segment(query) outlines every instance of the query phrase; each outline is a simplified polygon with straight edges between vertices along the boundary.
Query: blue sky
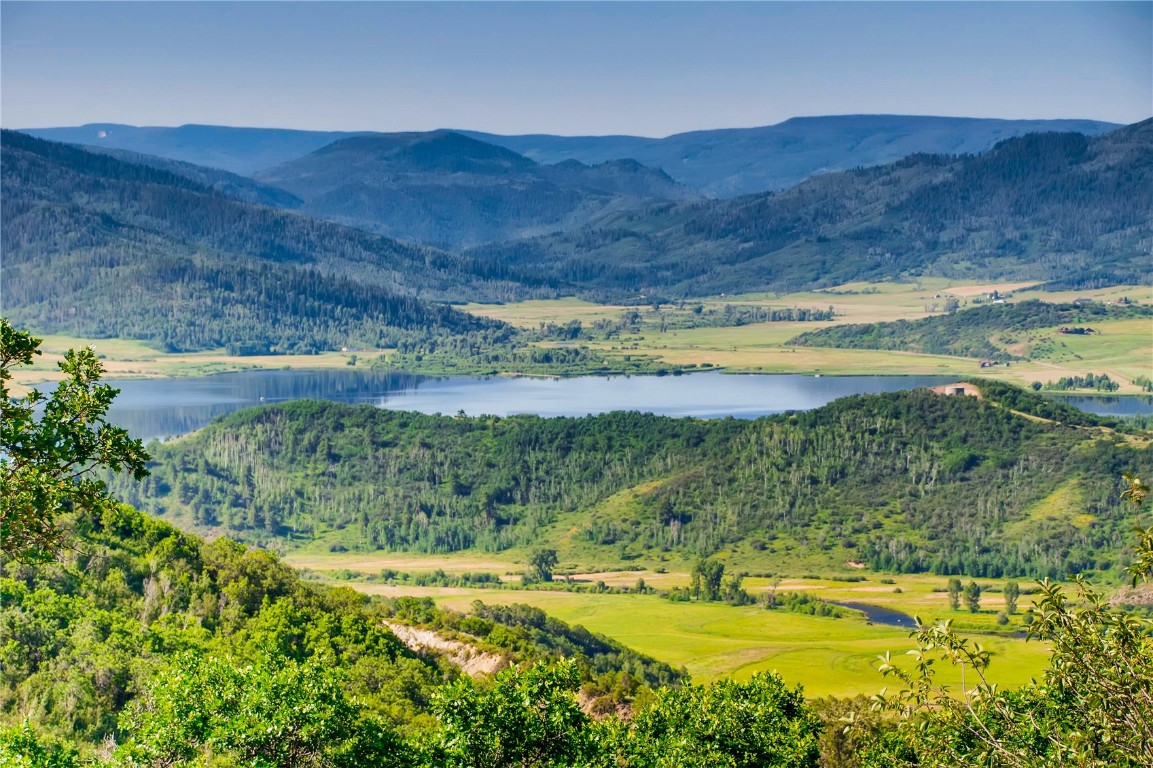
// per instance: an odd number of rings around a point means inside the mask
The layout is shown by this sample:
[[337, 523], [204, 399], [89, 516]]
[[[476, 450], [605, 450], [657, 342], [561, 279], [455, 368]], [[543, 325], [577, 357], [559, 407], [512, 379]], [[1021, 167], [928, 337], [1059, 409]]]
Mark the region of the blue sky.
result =
[[314, 2], [4, 2], [0, 4], [0, 122], [6, 127], [40, 127], [97, 122], [166, 125], [201, 123], [317, 129], [412, 130], [452, 127], [507, 133], [632, 134], [659, 136], [694, 129], [763, 125], [802, 115], [869, 113], [931, 114], [1015, 118], [1091, 118], [1130, 123], [1153, 115], [1153, 2], [762, 2], [758, 3]]

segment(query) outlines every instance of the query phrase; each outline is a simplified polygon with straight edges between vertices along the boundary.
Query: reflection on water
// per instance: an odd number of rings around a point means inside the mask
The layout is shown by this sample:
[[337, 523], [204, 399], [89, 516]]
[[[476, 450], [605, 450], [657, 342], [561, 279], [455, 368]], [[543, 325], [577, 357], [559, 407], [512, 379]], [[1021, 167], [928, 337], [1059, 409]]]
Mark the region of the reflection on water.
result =
[[[800, 375], [730, 375], [712, 372], [680, 376], [582, 377], [566, 379], [530, 378], [436, 378], [409, 374], [351, 370], [318, 371], [256, 371], [195, 378], [155, 380], [121, 380], [113, 383], [122, 390], [110, 413], [111, 419], [142, 439], [163, 439], [192, 432], [219, 416], [244, 407], [304, 398], [373, 404], [378, 407], [448, 414], [464, 411], [467, 415], [532, 413], [547, 416], [575, 416], [618, 410], [638, 410], [673, 416], [749, 418], [791, 410], [809, 410], [846, 395], [874, 393], [951, 383], [954, 378], [927, 376], [863, 376], [814, 378]], [[1153, 413], [1153, 398], [1066, 398], [1066, 402], [1096, 413], [1099, 400], [1108, 400], [1104, 408], [1125, 408], [1142, 399], [1144, 409], [1124, 413]]]
[[245, 407], [297, 399], [324, 399], [350, 403], [374, 403], [394, 392], [414, 388], [424, 378], [404, 373], [341, 370], [301, 371], [254, 371], [175, 379], [121, 380], [110, 382], [121, 390], [108, 414], [112, 421], [128, 429], [132, 435], [146, 440], [165, 439], [185, 434], [200, 428], [215, 418]]
[[840, 602], [834, 601], [832, 604], [863, 612], [870, 623], [905, 628], [916, 628], [916, 623], [913, 617], [894, 609], [856, 602]]
[[1053, 395], [1052, 399], [1082, 410], [1106, 416], [1122, 417], [1149, 414], [1153, 414], [1153, 396], [1079, 395]]

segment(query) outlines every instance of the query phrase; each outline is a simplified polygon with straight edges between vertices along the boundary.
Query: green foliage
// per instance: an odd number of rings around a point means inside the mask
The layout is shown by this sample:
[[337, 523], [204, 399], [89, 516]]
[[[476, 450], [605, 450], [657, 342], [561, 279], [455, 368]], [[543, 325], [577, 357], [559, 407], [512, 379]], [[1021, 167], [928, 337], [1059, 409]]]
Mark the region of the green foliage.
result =
[[971, 613], [978, 613], [980, 610], [980, 602], [982, 591], [981, 587], [974, 581], [970, 581], [965, 587], [962, 594], [966, 607]]
[[649, 355], [607, 356], [584, 347], [564, 346], [538, 346], [531, 344], [545, 333], [518, 331], [505, 326], [452, 334], [429, 334], [402, 339], [397, 342], [395, 352], [379, 358], [373, 363], [374, 367], [430, 375], [491, 375], [503, 372], [557, 376], [590, 375], [617, 373], [653, 373], [661, 375], [680, 372], [679, 367], [663, 363]]
[[500, 768], [516, 766], [526, 768], [565, 768], [579, 763], [589, 751], [588, 734], [589, 720], [578, 704], [575, 693], [579, 680], [578, 669], [569, 661], [550, 666], [533, 666], [526, 670], [509, 668], [499, 673], [489, 688], [462, 681], [443, 688], [432, 703], [440, 728], [429, 745], [429, 764], [446, 768]]
[[0, 554], [4, 559], [45, 560], [55, 557], [68, 540], [59, 518], [76, 511], [98, 511], [113, 503], [104, 482], [89, 475], [99, 468], [126, 473], [139, 482], [146, 475], [145, 464], [150, 458], [140, 442], [106, 419], [107, 411], [119, 390], [99, 383], [103, 369], [93, 349], [70, 350], [58, 365], [65, 377], [49, 397], [34, 389], [19, 398], [13, 397], [10, 388], [13, 368], [32, 364], [41, 340], [14, 329], [6, 318], [0, 318]]
[[806, 615], [834, 617], [839, 618], [850, 614], [848, 610], [816, 597], [806, 592], [789, 591], [781, 594], [773, 593], [766, 595], [765, 606], [770, 609], [782, 609], [787, 611]]
[[953, 611], [959, 610], [960, 606], [961, 594], [963, 590], [962, 583], [959, 578], [954, 577], [949, 579], [948, 586], [948, 591], [950, 607]]
[[1005, 602], [1005, 613], [1011, 615], [1016, 614], [1017, 610], [1017, 605], [1020, 594], [1020, 586], [1018, 582], [1010, 580], [1005, 585], [1003, 589], [1003, 594]]
[[[185, 524], [222, 529], [236, 538], [290, 548], [341, 530], [340, 544], [356, 548], [430, 552], [503, 550], [513, 546], [560, 548], [547, 527], [563, 515], [580, 512], [576, 537], [585, 545], [703, 557], [743, 540], [768, 542], [762, 557], [784, 554], [785, 545], [841, 564], [846, 540], [873, 569], [993, 577], [1012, 575], [1056, 576], [1118, 562], [1132, 519], [1107, 480], [1124, 467], [1153, 468], [1151, 451], [1102, 432], [1075, 428], [1107, 422], [1014, 387], [978, 382], [986, 398], [942, 397], [923, 391], [845, 398], [813, 411], [747, 421], [676, 419], [633, 413], [549, 419], [532, 416], [457, 418], [303, 401], [235, 413], [186, 438], [159, 446], [151, 477], [138, 487], [114, 482], [114, 490], [133, 503]], [[1034, 507], [1067, 483], [1076, 483], [1094, 525], [1078, 526], [1068, 519], [1033, 517]], [[623, 510], [603, 508], [601, 502], [625, 490], [634, 500]], [[1053, 424], [1029, 420], [1006, 409], [1061, 421]]]
[[612, 639], [577, 625], [570, 625], [545, 613], [541, 609], [522, 604], [498, 605], [474, 601], [468, 615], [438, 608], [430, 598], [398, 598], [387, 602], [384, 608], [391, 616], [415, 625], [456, 634], [464, 640], [493, 648], [517, 664], [542, 660], [556, 661], [567, 658], [578, 665], [582, 684], [593, 684], [600, 689], [624, 687], [624, 696], [613, 696], [616, 703], [628, 703], [641, 687], [675, 686], [687, 683], [687, 674], [633, 650]]
[[243, 663], [257, 663], [271, 652], [300, 664], [321, 658], [329, 668], [342, 670], [345, 686], [372, 712], [399, 724], [412, 720], [447, 673], [433, 662], [414, 657], [380, 622], [380, 614], [358, 593], [306, 584], [273, 555], [221, 539], [208, 544], [127, 507], [111, 507], [100, 513], [83, 513], [77, 527], [83, 532], [84, 546], [60, 562], [36, 566], [8, 563], [0, 589], [0, 719], [29, 718], [46, 731], [83, 742], [96, 742], [116, 732], [116, 715], [179, 654], [219, 655]]
[[7, 768], [78, 768], [81, 764], [78, 750], [73, 746], [39, 734], [26, 719], [20, 726], [0, 727], [0, 766]]
[[11, 318], [40, 332], [141, 339], [166, 352], [226, 348], [233, 354], [306, 353], [345, 347], [389, 347], [400, 341], [494, 327], [500, 325], [413, 298], [416, 292], [441, 298], [469, 296], [496, 299], [526, 296], [530, 290], [479, 273], [487, 271], [468, 260], [242, 201], [164, 171], [5, 130], [2, 141], [4, 196], [2, 204], [5, 310]]
[[692, 570], [690, 591], [695, 599], [710, 601], [717, 601], [721, 599], [722, 593], [721, 587], [725, 568], [724, 564], [719, 561], [700, 557], [694, 564]]
[[338, 675], [331, 671], [330, 660], [315, 658], [303, 663], [287, 658], [265, 657], [244, 666], [227, 659], [180, 654], [154, 677], [147, 691], [121, 717], [120, 730], [128, 738], [117, 751], [117, 760], [129, 766], [187, 766], [227, 764], [257, 768], [294, 768], [298, 766], [410, 766], [400, 739], [347, 698]]
[[553, 570], [559, 563], [556, 549], [535, 549], [529, 556], [529, 570], [525, 577], [530, 581], [552, 582]]
[[1054, 391], [1066, 391], [1082, 389], [1088, 389], [1100, 392], [1114, 392], [1120, 388], [1120, 384], [1113, 380], [1106, 374], [1096, 375], [1090, 372], [1084, 376], [1062, 377], [1056, 381], [1048, 381], [1043, 386], [1043, 390]]
[[[917, 627], [912, 669], [884, 660], [882, 672], [903, 682], [905, 688], [893, 697], [880, 696], [877, 703], [901, 715], [900, 732], [875, 744], [872, 764], [934, 766], [980, 765], [992, 768], [1041, 768], [1056, 765], [1092, 768], [1148, 766], [1153, 760], [1153, 723], [1148, 716], [1153, 698], [1153, 648], [1149, 640], [1153, 622], [1110, 605], [1107, 596], [1078, 576], [1073, 579], [1073, 595], [1048, 580], [1039, 581], [1039, 595], [1028, 636], [1051, 645], [1050, 663], [1043, 680], [1014, 691], [1003, 691], [988, 683], [984, 674], [991, 660], [989, 652], [956, 634], [948, 623]], [[936, 680], [938, 661], [961, 666], [973, 687], [954, 690]], [[1153, 573], [1153, 538], [1141, 537], [1138, 544], [1134, 575], [1147, 580]], [[1130, 475], [1127, 497], [1139, 507], [1144, 487], [1140, 480]]]
[[823, 727], [819, 717], [804, 701], [799, 688], [790, 690], [774, 674], [757, 673], [746, 683], [724, 680], [705, 686], [662, 691], [651, 705], [637, 714], [616, 737], [620, 744], [618, 762], [603, 765], [625, 765], [631, 768], [715, 768], [723, 766], [734, 768], [817, 768], [819, 754], [818, 739]]

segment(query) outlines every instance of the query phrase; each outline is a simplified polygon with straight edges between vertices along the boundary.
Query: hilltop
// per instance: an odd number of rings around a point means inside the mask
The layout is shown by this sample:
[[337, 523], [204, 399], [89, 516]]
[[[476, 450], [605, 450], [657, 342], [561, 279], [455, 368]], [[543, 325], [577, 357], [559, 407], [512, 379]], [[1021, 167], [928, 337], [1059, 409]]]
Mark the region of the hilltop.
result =
[[754, 567], [841, 569], [845, 560], [861, 560], [878, 570], [985, 575], [1054, 575], [1113, 566], [1133, 523], [1112, 489], [1120, 466], [1136, 473], [1152, 468], [1150, 451], [1113, 436], [1091, 416], [1005, 385], [981, 383], [985, 398], [945, 397], [924, 390], [845, 398], [816, 410], [748, 421], [678, 419], [635, 413], [549, 419], [530, 416], [451, 418], [318, 402], [299, 402], [237, 412], [188, 437], [157, 447], [151, 479], [115, 489], [133, 504], [198, 530], [289, 549], [321, 542], [364, 551], [491, 552], [526, 546], [555, 546], [567, 560], [589, 564], [673, 555], [688, 558], [724, 551]]
[[461, 291], [523, 296], [524, 287], [487, 277], [469, 260], [239, 200], [182, 175], [7, 131], [2, 135], [4, 288], [5, 311], [11, 320], [40, 332], [143, 339], [166, 351], [227, 347], [236, 352], [313, 351], [351, 346], [387, 346], [400, 338], [492, 328], [498, 325], [416, 299], [416, 294], [451, 296]]
[[1094, 138], [1078, 134], [1033, 134], [1006, 140], [980, 155], [913, 155], [890, 165], [822, 175], [782, 191], [713, 202], [658, 205], [641, 212], [610, 214], [575, 232], [473, 249], [470, 255], [497, 264], [531, 269], [543, 279], [580, 283], [589, 293], [613, 291], [694, 295], [824, 287], [847, 282], [933, 275], [961, 279], [1041, 279], [1073, 287], [1153, 283], [1148, 254], [1153, 235], [1153, 119]]
[[541, 165], [513, 151], [448, 131], [354, 137], [337, 141], [310, 154], [256, 174], [258, 181], [290, 192], [303, 200], [302, 212], [409, 240], [453, 247], [575, 227], [606, 211], [636, 208], [654, 201], [682, 201], [698, 197], [694, 192], [673, 182], [668, 176], [632, 161], [608, 161], [592, 168], [574, 160], [553, 166]]

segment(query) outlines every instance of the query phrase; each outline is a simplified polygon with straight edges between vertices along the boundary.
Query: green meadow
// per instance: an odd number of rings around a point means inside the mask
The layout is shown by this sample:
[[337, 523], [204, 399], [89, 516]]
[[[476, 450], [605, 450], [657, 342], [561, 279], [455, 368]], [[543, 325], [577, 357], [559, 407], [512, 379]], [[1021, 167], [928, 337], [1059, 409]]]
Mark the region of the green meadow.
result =
[[[1088, 373], [1106, 373], [1123, 384], [1122, 394], [1138, 391], [1128, 384], [1136, 375], [1147, 374], [1153, 354], [1153, 328], [1142, 319], [1102, 323], [1097, 336], [1060, 336], [1052, 329], [1035, 332], [1027, 338], [994, 339], [1002, 346], [1032, 359], [1006, 368], [979, 369], [976, 360], [948, 356], [884, 351], [791, 347], [786, 342], [801, 333], [840, 324], [916, 319], [942, 312], [946, 298], [953, 297], [965, 308], [995, 290], [1011, 301], [1033, 298], [1056, 302], [1084, 298], [1108, 302], [1124, 297], [1143, 303], [1153, 302], [1153, 291], [1147, 286], [1119, 286], [1089, 291], [1052, 293], [1027, 290], [1033, 283], [971, 283], [929, 277], [915, 282], [852, 283], [825, 290], [782, 294], [745, 294], [693, 299], [681, 305], [663, 304], [660, 311], [670, 316], [692, 313], [694, 306], [719, 310], [727, 305], [785, 308], [833, 309], [837, 316], [831, 321], [757, 323], [743, 326], [651, 329], [606, 340], [572, 342], [611, 356], [648, 356], [672, 365], [719, 367], [732, 372], [795, 373], [829, 375], [945, 375], [963, 377], [978, 375], [1024, 385]], [[134, 340], [47, 336], [35, 366], [18, 373], [18, 383], [26, 385], [56, 378], [56, 364], [68, 348], [92, 345], [101, 352], [108, 378], [194, 376], [238, 370], [343, 368], [353, 362], [353, 352], [331, 352], [318, 355], [229, 356], [222, 350], [175, 354], [160, 352]], [[617, 321], [625, 311], [639, 310], [646, 318], [655, 317], [652, 307], [596, 304], [572, 298], [491, 305], [469, 304], [463, 310], [532, 330], [544, 323], [564, 324], [578, 319], [587, 327], [598, 321]], [[365, 364], [388, 350], [356, 353], [357, 364]], [[567, 343], [542, 342], [543, 346], [562, 346]]]
[[[743, 680], [758, 671], [775, 670], [790, 684], [802, 684], [808, 696], [875, 694], [888, 683], [877, 673], [878, 658], [887, 652], [900, 661], [913, 646], [907, 630], [871, 624], [856, 616], [843, 618], [819, 617], [749, 606], [735, 607], [722, 604], [672, 602], [653, 595], [627, 594], [594, 594], [553, 591], [528, 591], [410, 588], [358, 583], [355, 588], [371, 594], [432, 596], [443, 607], [467, 611], [475, 599], [494, 604], [522, 603], [535, 606], [562, 620], [608, 636], [671, 665], [685, 668], [697, 683], [728, 677]], [[1047, 649], [1041, 644], [1010, 636], [974, 635], [975, 639], [995, 654], [989, 677], [1002, 686], [1017, 686], [1042, 673]], [[943, 671], [943, 680], [959, 685], [960, 670]]]
[[[510, 551], [497, 556], [464, 554], [441, 557], [390, 553], [331, 553], [295, 551], [285, 557], [288, 563], [314, 571], [319, 577], [372, 595], [430, 597], [443, 607], [467, 612], [475, 599], [492, 604], [522, 603], [535, 606], [562, 620], [608, 636], [667, 663], [687, 669], [698, 683], [730, 676], [742, 681], [757, 671], [774, 670], [792, 684], [801, 683], [810, 696], [874, 694], [888, 683], [876, 671], [878, 657], [888, 652], [899, 659], [913, 647], [908, 630], [868, 623], [858, 612], [838, 619], [749, 606], [737, 607], [719, 603], [673, 602], [654, 594], [566, 591], [566, 579], [581, 585], [633, 590], [639, 580], [660, 591], [689, 585], [687, 565], [638, 569], [633, 565], [574, 573], [563, 558], [555, 584], [521, 589], [520, 576], [527, 566]], [[758, 599], [767, 591], [808, 593], [827, 601], [859, 603], [894, 609], [931, 623], [945, 619], [995, 654], [989, 677], [1003, 686], [1017, 686], [1043, 673], [1047, 648], [1019, 637], [1036, 583], [1022, 579], [1017, 613], [1001, 626], [997, 617], [1004, 609], [1003, 580], [976, 579], [983, 591], [979, 613], [950, 609], [946, 588], [949, 577], [922, 574], [894, 575], [862, 571], [834, 578], [747, 576], [743, 587]], [[402, 581], [387, 583], [366, 580], [386, 569], [412, 574], [442, 571], [450, 576], [482, 572], [501, 575], [506, 588], [416, 586]], [[943, 678], [959, 685], [960, 671], [949, 670]]]
[[[1027, 290], [1033, 283], [972, 284], [929, 278], [912, 283], [853, 283], [826, 290], [783, 294], [742, 294], [687, 301], [684, 306], [662, 305], [661, 312], [671, 315], [690, 312], [696, 304], [712, 310], [729, 305], [771, 308], [833, 308], [837, 316], [831, 321], [761, 323], [737, 326], [642, 331], [604, 341], [579, 342], [606, 354], [650, 355], [672, 365], [714, 365], [733, 372], [794, 373], [832, 375], [954, 375], [962, 378], [978, 375], [1024, 385], [1094, 372], [1107, 374], [1126, 385], [1139, 375], [1147, 375], [1153, 355], [1153, 328], [1147, 320], [1112, 321], [1100, 324], [1098, 335], [1077, 337], [1057, 334], [1055, 328], [1035, 331], [1027, 338], [993, 339], [998, 344], [1031, 360], [1008, 367], [980, 369], [975, 359], [907, 352], [791, 347], [786, 343], [799, 334], [839, 324], [914, 320], [942, 312], [947, 298], [956, 299], [964, 309], [995, 291], [1013, 301], [1031, 299], [1065, 303], [1081, 297], [1107, 303], [1125, 297], [1144, 304], [1153, 301], [1153, 293], [1148, 286], [1118, 286], [1091, 291], [1051, 293]], [[579, 319], [585, 326], [600, 320], [614, 320], [631, 309], [656, 317], [653, 308], [598, 305], [573, 299], [493, 305], [467, 305], [465, 310], [529, 329], [544, 323], [564, 324]], [[1138, 391], [1134, 386], [1123, 386], [1121, 393]]]

